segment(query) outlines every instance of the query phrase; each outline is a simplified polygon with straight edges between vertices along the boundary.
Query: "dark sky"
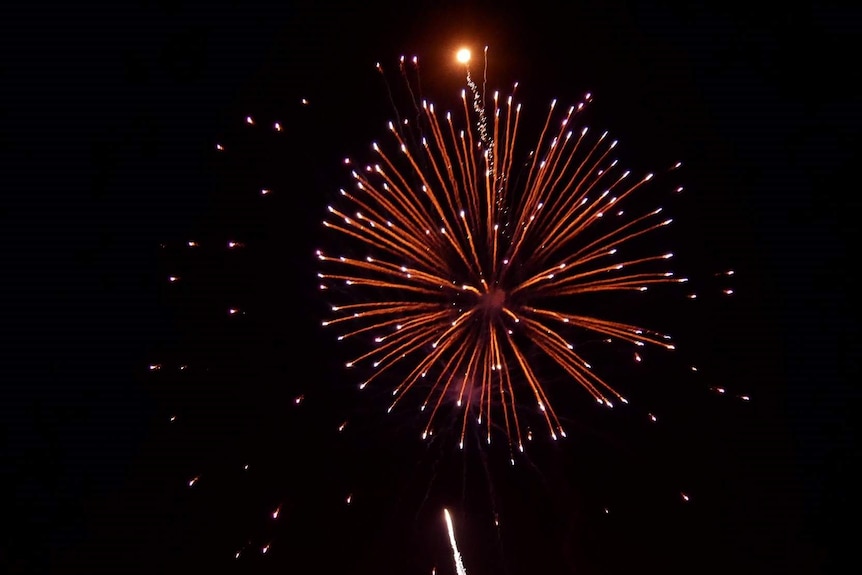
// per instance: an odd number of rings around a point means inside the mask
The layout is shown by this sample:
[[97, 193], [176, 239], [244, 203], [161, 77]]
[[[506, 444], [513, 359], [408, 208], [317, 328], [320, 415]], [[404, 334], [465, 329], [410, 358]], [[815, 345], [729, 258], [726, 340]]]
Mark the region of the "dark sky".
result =
[[[405, 3], [346, 10], [315, 4], [136, 2], [116, 8], [33, 6], [6, 14], [0, 36], [3, 270], [5, 298], [2, 451], [6, 537], [0, 541], [0, 571], [8, 573], [396, 573], [454, 573], [441, 508], [452, 509], [467, 573], [831, 573], [851, 555], [858, 459], [856, 423], [858, 332], [849, 299], [851, 217], [859, 211], [851, 166], [860, 113], [852, 91], [860, 76], [849, 55], [860, 14], [823, 7], [752, 13], [716, 3], [709, 9], [619, 8], [589, 2], [565, 12], [530, 6], [515, 10], [474, 3]], [[407, 413], [385, 414], [386, 396], [359, 396], [343, 364], [346, 354], [320, 326], [327, 305], [316, 289], [314, 249], [326, 241], [320, 225], [326, 204], [350, 179], [340, 163], [344, 156], [362, 157], [392, 116], [375, 64], [395, 71], [398, 56], [419, 54], [424, 93], [448, 102], [465, 84], [450, 57], [460, 42], [489, 47], [488, 86], [504, 90], [517, 80], [534, 129], [551, 97], [574, 103], [588, 90], [596, 98], [587, 120], [620, 138], [625, 159], [640, 170], [683, 160], [686, 193], [674, 208], [675, 226], [668, 237], [704, 294], [699, 307], [660, 316], [683, 335], [679, 361], [617, 370], [645, 406], [609, 415], [577, 393], [557, 407], [571, 422], [566, 443], [539, 441], [514, 470], [502, 445], [457, 451], [450, 442], [419, 442], [422, 421]], [[644, 424], [648, 405], [663, 414], [660, 426]], [[712, 273], [735, 269], [731, 285], [714, 279]], [[696, 362], [701, 380], [684, 371]], [[229, 239], [246, 245], [227, 251]]]

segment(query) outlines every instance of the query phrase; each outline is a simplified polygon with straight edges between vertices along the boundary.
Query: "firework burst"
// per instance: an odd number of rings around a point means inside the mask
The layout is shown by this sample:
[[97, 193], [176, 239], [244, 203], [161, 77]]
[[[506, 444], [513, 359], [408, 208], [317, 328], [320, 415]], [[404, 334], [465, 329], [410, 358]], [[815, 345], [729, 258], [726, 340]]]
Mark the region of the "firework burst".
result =
[[350, 298], [331, 307], [334, 316], [322, 324], [339, 330], [338, 339], [369, 339], [372, 347], [346, 363], [348, 368], [370, 367], [370, 374], [359, 386], [394, 381], [390, 410], [407, 396], [415, 393], [427, 418], [422, 437], [428, 437], [446, 404], [461, 410], [461, 447], [469, 419], [478, 422], [490, 443], [493, 429], [503, 429], [511, 449], [523, 451], [526, 429], [519, 414], [526, 408], [537, 407], [553, 440], [566, 435], [537, 366], [536, 355], [543, 355], [600, 404], [628, 403], [589, 363], [572, 342], [572, 334], [585, 329], [607, 340], [675, 349], [669, 335], [593, 313], [575, 313], [578, 298], [595, 293], [645, 291], [652, 285], [686, 281], [666, 269], [671, 252], [625, 256], [629, 245], [671, 223], [659, 207], [630, 215], [622, 206], [654, 179], [652, 172], [638, 177], [620, 168], [612, 153], [616, 145], [604, 132], [594, 138], [586, 127], [573, 128], [573, 120], [591, 99], [588, 93], [583, 101], [559, 113], [553, 101], [531, 152], [520, 155], [521, 109], [513, 94], [503, 97], [494, 92], [487, 110], [471, 80], [472, 95], [462, 91], [460, 120], [425, 101], [417, 102], [417, 120], [388, 123], [390, 144], [372, 144], [373, 163], [352, 167], [353, 188], [340, 191], [341, 203], [329, 207], [324, 227], [349, 240], [344, 244], [352, 255], [333, 255], [319, 250], [321, 288]]

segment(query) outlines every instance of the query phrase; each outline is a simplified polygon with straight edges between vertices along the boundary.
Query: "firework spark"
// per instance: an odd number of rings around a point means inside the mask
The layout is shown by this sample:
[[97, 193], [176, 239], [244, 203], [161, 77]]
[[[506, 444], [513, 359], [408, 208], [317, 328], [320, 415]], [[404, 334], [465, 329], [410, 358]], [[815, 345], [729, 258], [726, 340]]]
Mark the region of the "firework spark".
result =
[[[347, 363], [348, 367], [368, 366], [372, 370], [360, 389], [387, 373], [397, 375], [390, 410], [410, 392], [424, 393], [421, 409], [429, 413], [422, 437], [428, 437], [445, 404], [461, 410], [461, 447], [470, 418], [485, 426], [489, 443], [493, 427], [504, 430], [511, 451], [524, 449], [525, 427], [518, 412], [535, 404], [553, 440], [566, 434], [532, 359], [539, 351], [606, 408], [627, 400], [598, 374], [569, 340], [574, 329], [589, 330], [608, 340], [674, 349], [669, 336], [635, 325], [586, 313], [572, 313], [572, 301], [587, 294], [646, 290], [653, 285], [682, 281], [665, 268], [672, 253], [620, 256], [632, 242], [669, 224], [660, 207], [631, 215], [619, 206], [654, 179], [652, 173], [633, 178], [610, 154], [617, 144], [604, 134], [592, 139], [587, 128], [571, 129], [572, 119], [592, 97], [559, 114], [553, 101], [532, 152], [520, 155], [521, 105], [495, 92], [490, 106], [476, 100], [478, 89], [471, 85], [472, 96], [461, 93], [461, 124], [449, 113], [441, 115], [430, 101], [417, 103], [417, 120], [388, 123], [395, 153], [374, 142], [375, 162], [352, 171], [355, 188], [341, 191], [341, 207], [331, 205], [324, 227], [340, 234], [349, 253], [340, 256], [316, 252], [327, 271], [319, 274], [321, 289], [352, 294], [349, 302], [331, 307], [335, 316], [322, 324], [341, 329], [338, 339], [373, 339], [372, 348]], [[471, 122], [471, 107], [479, 116]]]

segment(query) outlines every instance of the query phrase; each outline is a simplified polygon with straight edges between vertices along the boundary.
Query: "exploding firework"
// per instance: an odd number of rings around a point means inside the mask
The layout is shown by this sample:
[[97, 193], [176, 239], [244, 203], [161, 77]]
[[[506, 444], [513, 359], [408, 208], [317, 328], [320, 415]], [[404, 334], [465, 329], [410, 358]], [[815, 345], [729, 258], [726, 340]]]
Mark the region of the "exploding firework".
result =
[[578, 333], [591, 332], [604, 340], [675, 349], [669, 335], [605, 316], [610, 307], [584, 306], [587, 295], [615, 292], [646, 291], [652, 285], [686, 281], [666, 269], [672, 252], [646, 253], [630, 248], [672, 221], [657, 207], [631, 213], [623, 207], [653, 181], [653, 173], [636, 176], [620, 168], [612, 153], [616, 145], [604, 132], [594, 137], [586, 127], [573, 128], [574, 119], [592, 97], [559, 113], [554, 100], [530, 152], [522, 149], [521, 105], [515, 101], [516, 83], [510, 95], [493, 94], [488, 103], [467, 69], [468, 90], [461, 91], [461, 112], [441, 114], [430, 101], [415, 102], [415, 119], [389, 122], [389, 144], [372, 144], [374, 158], [368, 165], [352, 166], [353, 188], [340, 190], [340, 203], [331, 206], [323, 225], [343, 239], [344, 255], [319, 251], [321, 288], [346, 299], [331, 308], [334, 315], [322, 324], [339, 330], [338, 340], [366, 339], [371, 346], [346, 363], [347, 367], [370, 370], [359, 386], [392, 385], [392, 409], [407, 396], [417, 397], [426, 418], [423, 437], [433, 434], [435, 423], [447, 409], [459, 409], [461, 447], [469, 420], [478, 422], [490, 443], [493, 429], [502, 429], [512, 451], [523, 450], [528, 427], [521, 421], [524, 409], [538, 410], [553, 440], [567, 435], [543, 381], [545, 364], [551, 364], [606, 408], [628, 400], [597, 372], [572, 340]]
[[[562, 112], [553, 102], [548, 113], [524, 114], [514, 95], [485, 97], [485, 80], [468, 69], [457, 115], [439, 114], [433, 104], [422, 102], [391, 124], [387, 142], [371, 147], [376, 158], [353, 170], [354, 187], [344, 192], [325, 223], [338, 250], [321, 252], [321, 286], [333, 300], [333, 316], [324, 322], [359, 352], [347, 357], [359, 384], [393, 393], [390, 408], [422, 407], [423, 436], [435, 433], [453, 416], [463, 444], [468, 425], [491, 441], [492, 430], [507, 440], [512, 455], [536, 435], [527, 420], [538, 416], [554, 439], [566, 433], [551, 399], [564, 406], [565, 385], [606, 407], [626, 402], [620, 381], [607, 375], [597, 342], [619, 343], [626, 358], [647, 359], [643, 347], [674, 348], [670, 336], [641, 327], [617, 302], [645, 302], [618, 292], [649, 291], [652, 285], [686, 281], [666, 269], [672, 254], [655, 248], [658, 230], [671, 222], [651, 198], [652, 175], [631, 176], [617, 165], [613, 140], [574, 124], [591, 97]], [[160, 277], [206, 339], [171, 357], [154, 357], [143, 367], [173, 395], [165, 424], [190, 454], [200, 452], [188, 431], [205, 424], [189, 405], [187, 387], [228, 390], [246, 374], [249, 358], [266, 363], [268, 354], [231, 355], [250, 346], [251, 319], [266, 317], [281, 329], [277, 313], [261, 313], [263, 298], [249, 298], [245, 290], [223, 290], [212, 299], [188, 296], [214, 284], [231, 285], [256, 277], [234, 263], [268, 247], [233, 221], [228, 228], [161, 245], [171, 262]], [[297, 499], [306, 499], [314, 480], [292, 471], [289, 478], [270, 479], [283, 466], [266, 463], [281, 447], [285, 434], [304, 439], [322, 418], [307, 411], [321, 400], [300, 381], [290, 387], [291, 416], [276, 407], [279, 448], [265, 449], [269, 427], [254, 419], [255, 439], [220, 450], [217, 463], [184, 455], [179, 481], [194, 500], [227, 485], [246, 486], [226, 499], [243, 514], [238, 536], [224, 555], [238, 558], [285, 553], [283, 531], [301, 524]], [[244, 115], [235, 119], [238, 133], [212, 144], [213, 154], [234, 173], [253, 164], [245, 158], [269, 157], [259, 150], [291, 135], [290, 125]], [[256, 181], [241, 200], [269, 215], [282, 194], [278, 182], [253, 170]], [[374, 499], [361, 485], [339, 483], [331, 496], [355, 516]], [[712, 394], [749, 401], [719, 381], [708, 381]], [[699, 493], [687, 486], [673, 495], [683, 502], [698, 501]], [[237, 419], [250, 420], [250, 408], [232, 401]], [[494, 526], [499, 527], [496, 494], [489, 480]], [[349, 434], [355, 425], [339, 417], [336, 431]], [[729, 271], [717, 274], [728, 297], [734, 292], [725, 285]], [[613, 498], [602, 512], [614, 517]], [[308, 113], [308, 100], [293, 101]], [[656, 415], [648, 412], [642, 421], [656, 422]], [[263, 380], [256, 392], [271, 393]], [[452, 540], [457, 570], [461, 558]], [[285, 389], [281, 377], [272, 389]], [[277, 493], [264, 486], [278, 483]], [[280, 156], [276, 173], [285, 168]], [[213, 276], [231, 281], [207, 281]]]

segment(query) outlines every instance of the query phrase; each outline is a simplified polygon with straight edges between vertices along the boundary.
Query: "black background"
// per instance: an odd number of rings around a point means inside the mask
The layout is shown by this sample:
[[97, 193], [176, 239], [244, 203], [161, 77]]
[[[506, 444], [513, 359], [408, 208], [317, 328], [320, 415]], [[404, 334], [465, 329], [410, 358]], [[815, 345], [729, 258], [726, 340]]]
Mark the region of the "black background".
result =
[[[3, 461], [5, 539], [0, 540], [0, 566], [7, 573], [180, 573], [191, 569], [224, 572], [454, 573], [440, 509], [452, 508], [467, 572], [475, 574], [670, 572], [829, 573], [851, 557], [858, 451], [855, 441], [857, 330], [848, 287], [855, 260], [849, 242], [858, 203], [851, 164], [859, 122], [851, 39], [860, 15], [824, 6], [753, 12], [721, 4], [685, 9], [582, 4], [575, 8], [428, 3], [352, 8], [307, 4], [141, 2], [115, 7], [45, 5], [9, 8], [2, 25], [2, 241], [4, 289]], [[364, 155], [392, 115], [375, 62], [381, 62], [397, 82], [397, 57], [419, 54], [424, 93], [450, 103], [465, 83], [450, 57], [462, 42], [489, 47], [488, 87], [504, 90], [516, 80], [534, 127], [553, 96], [568, 104], [591, 90], [596, 101], [586, 119], [620, 138], [624, 160], [640, 172], [683, 159], [686, 194], [676, 199], [669, 241], [703, 289], [696, 308], [681, 300], [663, 321], [684, 333], [681, 366], [660, 359], [616, 374], [633, 388], [640, 407], [609, 415], [578, 395], [556, 407], [572, 421], [566, 443], [538, 441], [522, 464], [509, 469], [504, 446], [456, 452], [450, 443], [420, 443], [421, 422], [405, 412], [385, 416], [385, 396], [359, 399], [341, 365], [347, 355], [319, 325], [327, 306], [316, 289], [314, 250], [325, 240], [319, 223], [337, 188], [349, 182], [341, 158]], [[731, 268], [737, 272], [729, 286], [710, 275]], [[667, 415], [647, 426], [644, 405]], [[225, 250], [228, 239], [245, 242], [243, 250]], [[723, 397], [708, 391], [717, 384], [731, 391]], [[686, 368], [696, 362], [699, 381]]]

